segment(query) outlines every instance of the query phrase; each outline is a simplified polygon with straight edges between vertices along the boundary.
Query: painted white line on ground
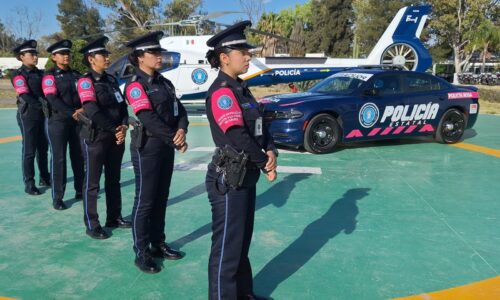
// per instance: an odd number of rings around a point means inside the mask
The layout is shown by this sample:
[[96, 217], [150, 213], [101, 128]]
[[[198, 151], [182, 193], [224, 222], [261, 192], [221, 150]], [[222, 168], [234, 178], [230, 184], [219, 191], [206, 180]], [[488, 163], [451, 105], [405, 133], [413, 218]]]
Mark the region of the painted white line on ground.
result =
[[[215, 149], [215, 147], [195, 147], [193, 148], [188, 150], [188, 151], [195, 152], [213, 152]], [[289, 154], [312, 154], [308, 152], [305, 152], [293, 151], [289, 150], [280, 149], [278, 150], [280, 154], [284, 153]]]
[[[322, 170], [318, 167], [312, 167], [290, 166], [278, 166], [277, 173], [282, 173], [305, 174], [313, 174], [322, 175]], [[207, 171], [207, 163], [203, 164], [181, 163], [174, 166], [174, 170], [179, 171]], [[133, 169], [133, 164], [129, 161], [122, 164], [121, 169]]]

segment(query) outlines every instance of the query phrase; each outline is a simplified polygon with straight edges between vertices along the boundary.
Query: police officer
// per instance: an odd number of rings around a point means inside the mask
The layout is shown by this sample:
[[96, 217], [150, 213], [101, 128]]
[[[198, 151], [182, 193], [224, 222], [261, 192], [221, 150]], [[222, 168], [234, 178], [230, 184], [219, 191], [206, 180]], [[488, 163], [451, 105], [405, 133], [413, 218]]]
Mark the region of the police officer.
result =
[[52, 157], [51, 162], [51, 174], [53, 207], [57, 210], [61, 210], [66, 209], [63, 199], [67, 180], [66, 169], [66, 154], [68, 144], [74, 179], [75, 199], [82, 199], [83, 167], [83, 158], [80, 145], [79, 136], [79, 126], [77, 122], [78, 114], [83, 111], [76, 87], [77, 81], [80, 76], [78, 72], [71, 69], [70, 66], [71, 61], [70, 50], [72, 46], [72, 42], [68, 40], [61, 40], [49, 46], [47, 50], [51, 55], [50, 57], [55, 64], [54, 68], [46, 72], [42, 81], [42, 87], [45, 94], [51, 107], [51, 115], [48, 122], [48, 130], [49, 144], [51, 148]]
[[22, 150], [22, 165], [23, 179], [26, 193], [32, 195], [40, 195], [41, 193], [35, 185], [34, 174], [35, 176], [34, 161], [36, 155], [39, 173], [39, 186], [50, 186], [50, 178], [47, 159], [48, 145], [47, 138], [45, 132], [45, 120], [43, 111], [43, 107], [46, 103], [41, 86], [43, 71], [39, 70], [36, 66], [38, 62], [37, 42], [34, 40], [28, 40], [14, 48], [13, 51], [17, 59], [22, 62], [22, 66], [16, 70], [11, 81], [17, 93], [17, 99], [18, 111], [16, 117], [23, 137]]
[[[251, 58], [250, 49], [254, 48], [247, 43], [244, 32], [245, 27], [252, 25], [250, 21], [244, 21], [233, 25], [215, 35], [207, 41], [207, 45], [214, 48], [207, 52], [207, 58], [212, 67], [220, 69], [218, 76], [209, 89], [206, 101], [206, 109], [213, 140], [217, 148], [213, 161], [209, 164], [206, 179], [206, 186], [212, 209], [212, 243], [209, 261], [209, 299], [254, 299], [252, 273], [248, 253], [253, 231], [256, 191], [256, 185], [261, 171], [265, 173], [269, 181], [274, 181], [277, 175], [276, 170], [277, 153], [272, 138], [262, 123], [263, 117], [262, 110], [244, 82], [237, 76], [247, 72]], [[220, 162], [227, 160], [226, 151], [236, 153], [243, 152], [247, 158], [246, 173], [229, 172]], [[242, 176], [241, 184], [234, 184], [234, 176]]]
[[97, 201], [99, 189], [99, 183], [103, 167], [104, 167], [107, 219], [105, 226], [109, 228], [131, 228], [131, 223], [123, 219], [121, 215], [122, 203], [120, 185], [120, 176], [121, 164], [125, 148], [124, 144], [128, 121], [127, 105], [121, 93], [117, 80], [111, 75], [105, 72], [110, 63], [109, 56], [109, 51], [104, 47], [109, 38], [102, 36], [84, 46], [80, 51], [84, 56], [83, 63], [89, 67], [89, 71], [78, 80], [78, 91], [84, 110], [83, 116], [79, 114], [79, 118], [82, 128], [80, 133], [82, 149], [85, 161], [85, 177], [83, 189], [84, 207], [84, 221], [86, 228], [86, 234], [95, 239], [105, 239], [109, 237], [99, 223], [97, 209]]
[[155, 273], [160, 272], [160, 268], [151, 257], [159, 257], [169, 259], [182, 259], [182, 253], [171, 248], [165, 243], [165, 235], [164, 231], [166, 207], [168, 198], [174, 163], [174, 150], [177, 149], [182, 153], [187, 150], [186, 136], [188, 124], [187, 114], [181, 102], [176, 98], [175, 89], [172, 83], [157, 72], [162, 66], [162, 48], [159, 42], [164, 33], [158, 31], [147, 34], [131, 41], [126, 45], [134, 50], [129, 56], [129, 60], [135, 68], [135, 73], [125, 88], [125, 95], [134, 112], [144, 128], [144, 138], [142, 143], [137, 142], [137, 137], [132, 131], [131, 154], [135, 174], [136, 194], [132, 215], [135, 264], [142, 272]]

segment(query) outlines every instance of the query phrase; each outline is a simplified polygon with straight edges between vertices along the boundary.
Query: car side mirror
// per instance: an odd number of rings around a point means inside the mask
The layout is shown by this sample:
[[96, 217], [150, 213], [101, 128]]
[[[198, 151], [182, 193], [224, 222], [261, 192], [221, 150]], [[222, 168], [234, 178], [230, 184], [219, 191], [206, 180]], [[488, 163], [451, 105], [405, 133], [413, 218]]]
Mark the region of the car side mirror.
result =
[[365, 90], [363, 93], [364, 95], [369, 96], [377, 96], [379, 94], [379, 90], [374, 88], [372, 88]]

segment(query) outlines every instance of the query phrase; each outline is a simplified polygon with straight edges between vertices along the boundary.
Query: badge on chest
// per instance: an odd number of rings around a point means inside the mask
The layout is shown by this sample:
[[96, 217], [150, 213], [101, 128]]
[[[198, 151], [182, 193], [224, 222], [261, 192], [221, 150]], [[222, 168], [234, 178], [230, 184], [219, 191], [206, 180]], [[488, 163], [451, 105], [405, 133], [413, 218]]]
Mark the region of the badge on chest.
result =
[[118, 103], [122, 103], [124, 100], [120, 92], [119, 91], [115, 91], [114, 94], [116, 99]]
[[262, 129], [263, 124], [263, 120], [262, 117], [260, 117], [256, 119], [255, 124], [255, 131], [254, 135], [257, 136], [262, 136], [263, 132], [263, 127]]

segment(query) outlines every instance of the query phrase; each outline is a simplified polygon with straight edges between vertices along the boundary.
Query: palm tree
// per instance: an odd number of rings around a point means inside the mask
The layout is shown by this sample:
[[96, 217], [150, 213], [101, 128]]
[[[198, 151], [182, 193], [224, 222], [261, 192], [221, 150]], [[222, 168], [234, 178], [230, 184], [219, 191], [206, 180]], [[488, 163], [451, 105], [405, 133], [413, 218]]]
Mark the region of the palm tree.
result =
[[496, 27], [490, 20], [486, 20], [478, 26], [477, 30], [473, 32], [472, 40], [472, 44], [478, 47], [482, 48], [481, 55], [482, 59], [481, 74], [485, 71], [486, 58], [488, 54], [488, 50], [497, 50], [500, 43], [500, 28]]

